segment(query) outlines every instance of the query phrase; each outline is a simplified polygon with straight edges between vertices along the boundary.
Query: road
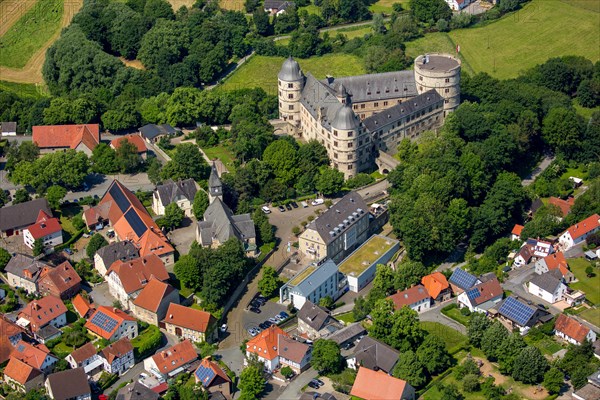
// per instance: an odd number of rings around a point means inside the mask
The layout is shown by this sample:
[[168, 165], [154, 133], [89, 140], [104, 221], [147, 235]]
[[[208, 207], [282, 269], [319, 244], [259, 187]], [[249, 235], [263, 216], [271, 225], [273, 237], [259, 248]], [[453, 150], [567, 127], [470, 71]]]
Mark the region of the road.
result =
[[318, 373], [311, 367], [295, 378], [294, 380], [287, 384], [287, 386], [282, 394], [277, 398], [280, 400], [295, 400], [299, 398], [302, 394], [302, 388], [307, 385], [310, 381], [318, 376]]
[[555, 158], [554, 156], [545, 156], [545, 157], [536, 168], [534, 168], [528, 176], [522, 180], [522, 185], [527, 186], [531, 185], [539, 175], [545, 171], [551, 164]]

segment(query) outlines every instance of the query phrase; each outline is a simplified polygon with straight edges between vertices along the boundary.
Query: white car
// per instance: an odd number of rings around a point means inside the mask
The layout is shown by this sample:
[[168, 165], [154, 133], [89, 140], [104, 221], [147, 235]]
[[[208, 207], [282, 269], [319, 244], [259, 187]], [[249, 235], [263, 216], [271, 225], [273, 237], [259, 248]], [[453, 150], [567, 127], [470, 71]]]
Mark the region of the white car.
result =
[[262, 206], [261, 208], [264, 213], [267, 214], [271, 213], [271, 211], [268, 206]]
[[227, 326], [228, 325], [224, 324], [220, 327], [221, 332], [225, 333], [227, 330]]
[[313, 206], [320, 205], [324, 203], [324, 200], [319, 198], [316, 199], [311, 202], [311, 203]]

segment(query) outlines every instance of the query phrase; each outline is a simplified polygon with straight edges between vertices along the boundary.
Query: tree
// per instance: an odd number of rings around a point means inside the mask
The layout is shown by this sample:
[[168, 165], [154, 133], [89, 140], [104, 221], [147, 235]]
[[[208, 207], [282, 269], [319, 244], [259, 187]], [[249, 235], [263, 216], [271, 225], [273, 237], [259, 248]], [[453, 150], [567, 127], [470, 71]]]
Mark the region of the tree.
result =
[[136, 146], [128, 140], [121, 140], [119, 145], [116, 151], [116, 160], [120, 168], [120, 172], [125, 173], [131, 173], [137, 171], [142, 163], [142, 159], [138, 154]]
[[401, 351], [408, 350], [416, 350], [424, 340], [426, 333], [421, 327], [419, 321], [417, 312], [406, 306], [403, 307], [393, 313], [393, 323], [391, 331], [391, 337], [382, 339], [393, 347]]
[[500, 369], [502, 373], [508, 374], [512, 374], [514, 361], [520, 353], [522, 349], [526, 347], [526, 344], [522, 336], [518, 333], [512, 333], [504, 339], [500, 346], [497, 350], [497, 357], [500, 365]]
[[416, 355], [411, 349], [400, 354], [392, 375], [397, 378], [403, 379], [404, 380], [417, 389], [422, 387], [426, 384], [427, 378], [423, 366]]
[[166, 226], [167, 226], [173, 229], [179, 227], [185, 217], [184, 211], [178, 206], [176, 202], [173, 202], [165, 207], [165, 214], [164, 218]]
[[3, 272], [5, 267], [10, 260], [12, 256], [11, 255], [7, 250], [2, 247], [0, 247], [0, 272]]
[[463, 363], [455, 368], [454, 372], [458, 380], [462, 380], [465, 376], [470, 375], [479, 375], [480, 371], [478, 366], [472, 358], [468, 357]]
[[444, 341], [438, 337], [432, 334], [429, 334], [417, 350], [416, 354], [419, 360], [429, 373], [431, 375], [435, 375], [447, 369], [451, 364], [452, 358], [446, 349]]
[[9, 195], [7, 191], [3, 189], [0, 189], [0, 208], [10, 201], [10, 199]]
[[107, 245], [108, 245], [108, 243], [104, 237], [98, 233], [95, 233], [91, 238], [86, 248], [86, 253], [88, 257], [89, 258], [93, 258], [96, 252], [101, 248]]
[[577, 97], [581, 106], [589, 108], [593, 108], [600, 104], [600, 77], [593, 80], [583, 80], [579, 85], [577, 91]]
[[142, 37], [140, 48], [138, 52], [138, 58], [146, 68], [157, 70], [159, 74], [167, 74], [171, 65], [175, 64], [183, 59], [189, 40], [186, 30], [182, 29], [180, 22], [165, 20], [160, 20]]
[[343, 173], [333, 168], [328, 167], [322, 169], [320, 173], [315, 186], [317, 190], [325, 196], [329, 196], [339, 192], [342, 189], [344, 181], [344, 177]]
[[319, 300], [319, 306], [324, 307], [328, 309], [330, 309], [333, 307], [334, 303], [333, 299], [329, 296], [325, 296]]
[[486, 331], [491, 324], [488, 318], [484, 315], [480, 313], [476, 313], [470, 320], [467, 329], [467, 334], [470, 342], [474, 347], [480, 348], [481, 346], [482, 339]]
[[116, 158], [116, 154], [114, 150], [109, 146], [105, 143], [101, 143], [96, 146], [92, 152], [92, 155], [90, 159], [93, 171], [98, 173], [105, 174], [110, 174], [117, 173], [119, 170], [118, 164]]
[[265, 381], [263, 377], [262, 368], [256, 365], [250, 365], [241, 371], [239, 381], [238, 385], [241, 391], [240, 400], [253, 400], [259, 398], [265, 387]]
[[353, 316], [356, 321], [359, 321], [365, 318], [369, 313], [371, 309], [370, 309], [368, 301], [362, 296], [357, 296], [354, 300]]
[[197, 146], [191, 143], [183, 143], [176, 147], [177, 150], [171, 161], [168, 162], [162, 169], [160, 174], [163, 179], [171, 179], [175, 181], [178, 180], [191, 178], [197, 181], [207, 178], [210, 172], [210, 168], [200, 152]]
[[372, 28], [374, 33], [377, 34], [385, 34], [386, 30], [385, 23], [383, 16], [381, 13], [374, 13], [373, 16]]
[[197, 258], [189, 254], [187, 254], [180, 257], [174, 265], [174, 271], [176, 276], [184, 286], [194, 291], [198, 290], [202, 285], [202, 272]]
[[258, 283], [258, 287], [262, 295], [268, 298], [272, 297], [278, 290], [282, 283], [278, 277], [276, 272], [273, 268], [269, 266], [264, 266], [262, 276]]
[[155, 157], [149, 158], [147, 172], [149, 180], [156, 185], [160, 183], [161, 181], [161, 175], [162, 165], [159, 160]]
[[40, 238], [39, 238], [35, 240], [33, 244], [33, 249], [32, 247], [34, 257], [36, 257], [44, 252], [44, 243], [42, 239]]
[[203, 219], [203, 215], [209, 205], [209, 199], [207, 193], [203, 190], [198, 190], [194, 196], [193, 209], [193, 213], [197, 220], [199, 221]]
[[566, 109], [561, 107], [557, 107], [550, 110], [543, 121], [542, 134], [543, 140], [558, 152], [568, 157], [573, 155], [579, 149], [583, 131], [581, 118], [577, 115], [575, 111]]
[[288, 185], [292, 182], [299, 172], [298, 168], [297, 151], [296, 147], [287, 140], [277, 140], [268, 145], [263, 154], [263, 160], [265, 164], [271, 168], [276, 178], [283, 184]]
[[399, 265], [396, 273], [394, 279], [394, 289], [404, 290], [416, 284], [420, 283], [422, 277], [427, 275], [428, 271], [426, 267], [420, 262], [416, 261], [405, 261]]
[[150, 21], [154, 21], [160, 18], [169, 19], [174, 19], [174, 13], [170, 3], [165, 0], [146, 0], [143, 12], [145, 17], [147, 17]]
[[543, 384], [544, 388], [546, 388], [550, 394], [555, 394], [559, 393], [563, 385], [564, 381], [564, 375], [557, 367], [551, 367], [544, 375]]
[[590, 278], [594, 276], [594, 268], [590, 265], [585, 268], [585, 272], [587, 277]]
[[388, 299], [381, 299], [376, 302], [371, 312], [371, 316], [372, 324], [369, 330], [369, 334], [375, 338], [385, 341], [388, 341], [392, 333], [393, 322], [392, 315], [394, 311], [394, 305], [392, 301]]
[[[438, 387], [439, 393], [440, 391], [441, 397], [445, 400], [462, 400], [465, 398], [464, 397], [460, 392], [457, 387], [453, 384], [445, 385], [440, 384]], [[394, 6], [398, 4], [400, 3], [394, 3]]]
[[67, 359], [59, 359], [59, 361], [54, 364], [54, 369], [53, 371], [54, 373], [70, 369], [70, 364], [65, 360]]
[[410, 0], [409, 5], [411, 12], [418, 21], [423, 22], [436, 21], [440, 19], [449, 20], [452, 16], [452, 12], [447, 3], [443, 0]]
[[533, 346], [528, 346], [521, 351], [521, 352], [514, 361], [512, 375], [514, 379], [529, 384], [539, 383], [543, 380], [544, 374], [548, 367], [548, 362], [544, 356], [541, 353], [539, 349]]
[[502, 344], [505, 339], [510, 335], [508, 331], [499, 321], [495, 321], [491, 326], [487, 328], [482, 337], [480, 346], [486, 355], [489, 360], [493, 361], [497, 360], [500, 355], [500, 351], [502, 348]]
[[31, 200], [31, 198], [27, 190], [22, 188], [16, 191], [13, 197], [13, 205], [14, 205], [26, 202]]
[[468, 374], [463, 378], [462, 383], [462, 387], [465, 392], [469, 393], [477, 391], [480, 389], [479, 376], [477, 375], [472, 374]]
[[62, 187], [57, 185], [53, 185], [47, 189], [46, 198], [52, 208], [57, 209], [59, 208], [60, 204], [67, 193], [66, 189]]
[[323, 339], [319, 339], [314, 342], [311, 363], [312, 367], [316, 370], [322, 373], [333, 373], [333, 374], [341, 372], [344, 363], [339, 346], [335, 341]]
[[280, 369], [281, 374], [285, 377], [288, 378], [294, 374], [293, 370], [287, 365]]

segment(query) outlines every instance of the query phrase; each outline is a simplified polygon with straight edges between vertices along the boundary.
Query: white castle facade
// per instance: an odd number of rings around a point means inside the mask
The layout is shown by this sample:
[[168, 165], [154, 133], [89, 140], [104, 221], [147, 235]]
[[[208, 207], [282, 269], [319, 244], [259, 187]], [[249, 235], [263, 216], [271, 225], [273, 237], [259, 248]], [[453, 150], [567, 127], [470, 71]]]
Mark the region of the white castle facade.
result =
[[359, 172], [371, 168], [379, 152], [394, 154], [400, 141], [405, 138], [414, 140], [424, 131], [439, 128], [447, 114], [457, 108], [460, 102], [460, 60], [450, 55], [437, 53], [418, 56], [414, 63], [414, 70], [399, 71], [340, 78], [329, 77], [323, 80], [317, 80], [308, 72], [305, 76], [298, 63], [291, 57], [284, 62], [278, 76], [279, 117], [284, 121], [287, 133], [308, 141], [314, 139], [322, 143], [327, 149], [333, 167], [344, 173], [346, 180]]

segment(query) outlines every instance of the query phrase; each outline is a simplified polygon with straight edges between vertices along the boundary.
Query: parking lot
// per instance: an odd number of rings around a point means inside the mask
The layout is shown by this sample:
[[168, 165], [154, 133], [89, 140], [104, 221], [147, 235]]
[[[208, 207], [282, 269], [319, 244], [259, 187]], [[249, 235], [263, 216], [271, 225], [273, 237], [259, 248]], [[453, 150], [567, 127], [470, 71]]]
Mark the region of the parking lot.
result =
[[248, 329], [255, 329], [262, 323], [270, 318], [272, 318], [276, 315], [283, 311], [287, 313], [287, 309], [284, 305], [271, 301], [267, 301], [264, 305], [259, 308], [260, 313], [256, 313], [249, 310], [244, 311], [242, 321], [243, 333], [244, 337], [240, 340], [248, 339], [252, 336], [248, 333]]

